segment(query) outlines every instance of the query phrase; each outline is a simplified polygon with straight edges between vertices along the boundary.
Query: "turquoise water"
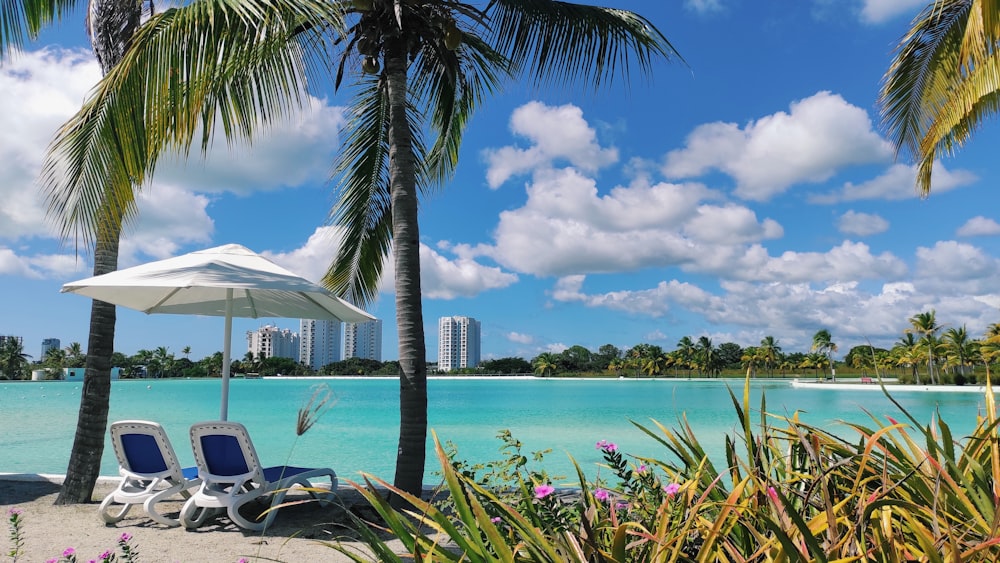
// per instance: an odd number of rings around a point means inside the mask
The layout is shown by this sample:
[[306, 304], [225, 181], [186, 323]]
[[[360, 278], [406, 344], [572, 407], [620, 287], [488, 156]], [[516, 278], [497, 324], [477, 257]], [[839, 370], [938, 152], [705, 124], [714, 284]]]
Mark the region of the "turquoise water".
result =
[[[601, 459], [593, 444], [602, 439], [617, 443], [626, 453], [666, 459], [669, 453], [630, 423], [630, 419], [651, 427], [653, 419], [673, 428], [684, 414], [711, 455], [721, 459], [724, 435], [733, 431], [735, 416], [724, 381], [642, 380], [480, 379], [448, 378], [429, 380], [429, 427], [459, 447], [460, 457], [475, 461], [499, 459], [497, 431], [509, 428], [524, 444], [524, 452], [551, 448], [544, 465], [552, 474], [573, 475], [570, 454], [592, 475]], [[291, 464], [333, 467], [342, 477], [356, 479], [361, 470], [392, 481], [398, 430], [398, 381], [394, 379], [302, 379], [232, 380], [229, 419], [246, 424], [264, 465]], [[0, 384], [0, 472], [65, 474], [77, 417], [81, 384], [68, 382], [4, 382]], [[219, 417], [220, 380], [114, 381], [109, 420], [144, 419], [157, 421], [165, 427], [183, 465], [194, 465], [186, 430], [192, 423]], [[783, 415], [799, 409], [805, 421], [835, 430], [838, 419], [871, 424], [862, 407], [880, 417], [900, 415], [897, 409], [878, 391], [792, 389], [787, 381], [753, 382], [751, 405], [756, 409], [764, 390], [769, 411]], [[951, 426], [956, 437], [970, 431], [985, 401], [978, 393], [900, 392], [894, 396], [922, 422], [930, 421], [935, 408]], [[296, 412], [309, 398], [315, 384], [329, 385], [337, 402], [313, 428], [295, 441]], [[103, 456], [102, 475], [117, 475], [117, 466], [109, 442]], [[429, 451], [427, 482], [433, 482], [437, 461]], [[740, 397], [742, 381], [729, 381]], [[854, 436], [845, 428], [842, 436]]]

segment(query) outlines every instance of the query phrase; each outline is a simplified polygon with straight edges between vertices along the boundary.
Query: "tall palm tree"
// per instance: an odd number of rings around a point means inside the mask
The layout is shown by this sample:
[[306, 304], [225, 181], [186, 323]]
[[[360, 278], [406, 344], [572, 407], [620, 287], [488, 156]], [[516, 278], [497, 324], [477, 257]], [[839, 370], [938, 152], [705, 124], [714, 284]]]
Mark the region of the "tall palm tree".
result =
[[545, 352], [536, 357], [532, 362], [535, 372], [544, 377], [551, 375], [557, 367], [556, 363], [558, 359], [554, 353]]
[[759, 350], [763, 358], [765, 367], [768, 369], [769, 375], [773, 375], [773, 368], [780, 358], [781, 352], [781, 348], [778, 344], [778, 341], [771, 335], [765, 337], [761, 340]]
[[218, 119], [229, 140], [247, 140], [268, 123], [303, 105], [308, 84], [325, 84], [322, 71], [332, 69], [334, 87], [341, 88], [345, 74], [356, 76], [346, 134], [336, 165], [340, 196], [330, 217], [345, 233], [337, 258], [325, 277], [325, 285], [363, 305], [374, 299], [385, 258], [393, 254], [400, 369], [400, 434], [395, 485], [414, 494], [421, 490], [426, 446], [426, 364], [420, 286], [418, 192], [446, 182], [455, 170], [463, 128], [484, 97], [500, 88], [506, 78], [526, 76], [532, 84], [585, 84], [599, 86], [634, 69], [648, 74], [654, 59], [675, 57], [673, 47], [649, 21], [631, 12], [548, 0], [494, 0], [481, 7], [453, 0], [405, 1], [246, 0], [236, 3], [193, 1], [155, 15], [137, 32], [130, 48], [58, 136], [43, 170], [42, 183], [55, 215], [74, 233], [93, 234], [102, 218], [94, 211], [112, 200], [124, 221], [135, 218], [135, 187], [146, 183], [164, 150], [187, 151], [198, 132], [206, 151]]
[[837, 351], [837, 346], [832, 340], [832, 336], [829, 330], [825, 329], [821, 329], [814, 334], [811, 351], [819, 353], [827, 357], [832, 379], [836, 382], [836, 376], [833, 364], [832, 353]]
[[919, 373], [917, 367], [920, 361], [923, 356], [920, 345], [913, 333], [908, 332], [896, 342], [892, 349], [892, 353], [898, 366], [904, 367], [909, 367], [915, 383], [919, 385], [920, 383]]
[[700, 372], [710, 376], [716, 374], [718, 366], [718, 357], [717, 352], [710, 338], [706, 336], [701, 336], [695, 346], [695, 361], [698, 366]]
[[996, 0], [935, 0], [922, 11], [897, 47], [895, 56], [884, 78], [879, 99], [883, 122], [898, 154], [905, 153], [918, 163], [917, 187], [924, 196], [930, 193], [932, 166], [939, 153], [949, 154], [969, 140], [985, 119], [998, 113], [997, 96], [1000, 91], [1000, 51], [996, 48], [1000, 37], [1000, 3]]
[[914, 315], [908, 320], [912, 325], [905, 331], [922, 336], [921, 341], [928, 353], [927, 358], [928, 374], [931, 384], [937, 384], [934, 369], [934, 363], [935, 357], [934, 350], [936, 343], [935, 335], [943, 327], [936, 320], [935, 310], [931, 310]]
[[942, 342], [947, 358], [948, 363], [957, 368], [956, 372], [966, 376], [966, 369], [970, 362], [970, 357], [973, 352], [973, 343], [968, 334], [966, 327], [964, 325], [959, 328], [950, 328], [945, 331], [942, 336]]
[[676, 350], [675, 351], [678, 357], [678, 363], [691, 371], [694, 367], [695, 344], [690, 336], [684, 336], [678, 341]]

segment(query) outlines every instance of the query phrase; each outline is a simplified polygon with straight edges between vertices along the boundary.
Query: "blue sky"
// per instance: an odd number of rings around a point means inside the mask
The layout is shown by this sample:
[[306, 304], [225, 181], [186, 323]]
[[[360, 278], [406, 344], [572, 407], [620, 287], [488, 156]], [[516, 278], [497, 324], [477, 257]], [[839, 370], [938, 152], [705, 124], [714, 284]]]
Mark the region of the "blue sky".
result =
[[[645, 341], [672, 350], [683, 335], [753, 346], [772, 334], [785, 351], [807, 351], [816, 330], [828, 328], [842, 352], [867, 341], [890, 347], [915, 313], [933, 309], [945, 327], [965, 327], [976, 337], [1000, 318], [1000, 234], [994, 189], [1000, 124], [988, 123], [969, 146], [937, 165], [931, 197], [917, 198], [910, 163], [897, 162], [878, 122], [877, 93], [894, 48], [925, 2], [909, 0], [689, 0], [674, 2], [615, 2], [609, 5], [640, 10], [664, 32], [689, 64], [658, 63], [650, 81], [637, 77], [596, 93], [577, 89], [531, 90], [516, 84], [486, 102], [468, 127], [455, 181], [422, 201], [420, 214], [425, 324], [429, 360], [437, 358], [437, 318], [461, 314], [481, 320], [483, 357], [533, 356], [579, 344], [594, 350], [608, 342], [624, 349]], [[341, 93], [316, 92], [309, 112], [276, 127], [250, 147], [229, 148], [220, 139], [208, 158], [165, 163], [142, 197], [140, 219], [122, 243], [120, 267], [227, 243], [244, 244], [308, 278], [318, 281], [335, 251], [337, 233], [325, 223], [334, 195], [326, 184], [346, 101]], [[82, 17], [68, 20], [0, 68], [0, 228], [0, 334], [20, 335], [33, 357], [48, 336], [86, 345], [90, 300], [58, 292], [63, 283], [91, 275], [90, 257], [52, 235], [33, 183], [52, 132], [77, 109], [100, 74], [84, 40]], [[127, 354], [164, 345], [177, 356], [188, 345], [195, 360], [222, 349], [222, 320], [209, 317], [149, 316], [119, 308], [115, 349]], [[398, 358], [390, 268], [372, 313], [384, 320], [383, 359]], [[267, 323], [298, 329], [298, 320], [263, 319], [234, 322], [234, 356], [245, 353], [245, 331]]]

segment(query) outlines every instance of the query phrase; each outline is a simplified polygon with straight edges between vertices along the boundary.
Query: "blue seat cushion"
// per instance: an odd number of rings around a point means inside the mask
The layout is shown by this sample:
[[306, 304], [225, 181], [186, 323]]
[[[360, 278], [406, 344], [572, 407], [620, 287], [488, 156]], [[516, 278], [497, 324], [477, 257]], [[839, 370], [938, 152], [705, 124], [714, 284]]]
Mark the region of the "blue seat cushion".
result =
[[154, 436], [146, 434], [124, 434], [120, 437], [125, 456], [129, 463], [133, 472], [141, 474], [152, 474], [164, 472], [168, 468]]

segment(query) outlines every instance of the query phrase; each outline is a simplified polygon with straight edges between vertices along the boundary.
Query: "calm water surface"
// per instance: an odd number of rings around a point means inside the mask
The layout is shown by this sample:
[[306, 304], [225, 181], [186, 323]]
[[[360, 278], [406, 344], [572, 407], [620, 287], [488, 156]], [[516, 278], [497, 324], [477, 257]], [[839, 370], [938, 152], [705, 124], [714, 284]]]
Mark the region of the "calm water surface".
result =
[[[721, 458], [724, 435], [733, 432], [735, 415], [725, 382], [688, 380], [638, 380], [484, 379], [449, 378], [429, 380], [429, 425], [441, 439], [456, 443], [462, 458], [477, 461], [498, 460], [500, 443], [495, 437], [499, 430], [508, 429], [524, 444], [524, 452], [552, 448], [543, 465], [553, 474], [573, 475], [570, 455], [592, 474], [601, 458], [593, 445], [600, 439], [616, 442], [625, 452], [668, 460], [668, 452], [631, 424], [630, 420], [651, 427], [654, 419], [673, 429], [685, 415], [711, 456]], [[232, 380], [229, 418], [247, 425], [264, 465], [290, 464], [330, 466], [343, 477], [355, 479], [361, 471], [392, 480], [398, 430], [398, 381], [394, 379], [341, 379], [307, 380], [286, 378], [261, 380]], [[78, 414], [81, 383], [55, 382], [0, 382], [0, 472], [65, 474]], [[219, 418], [220, 380], [142, 380], [113, 382], [110, 420], [145, 419], [157, 421], [166, 428], [182, 464], [194, 465], [186, 430], [194, 422]], [[792, 389], [787, 381], [753, 382], [751, 405], [756, 410], [764, 391], [769, 411], [786, 415], [798, 409], [806, 422], [825, 426], [853, 438], [852, 432], [836, 422], [842, 420], [872, 424], [862, 407], [880, 418], [901, 414], [879, 391], [820, 390]], [[957, 437], [972, 430], [977, 412], [982, 412], [985, 398], [977, 393], [901, 392], [893, 395], [922, 422], [928, 422], [937, 408]], [[295, 437], [296, 415], [318, 384], [330, 386], [337, 402], [303, 437]], [[103, 456], [102, 475], [117, 475], [117, 466], [109, 442]], [[427, 482], [433, 482], [438, 464], [429, 448]], [[729, 385], [741, 397], [743, 382], [730, 380]]]

